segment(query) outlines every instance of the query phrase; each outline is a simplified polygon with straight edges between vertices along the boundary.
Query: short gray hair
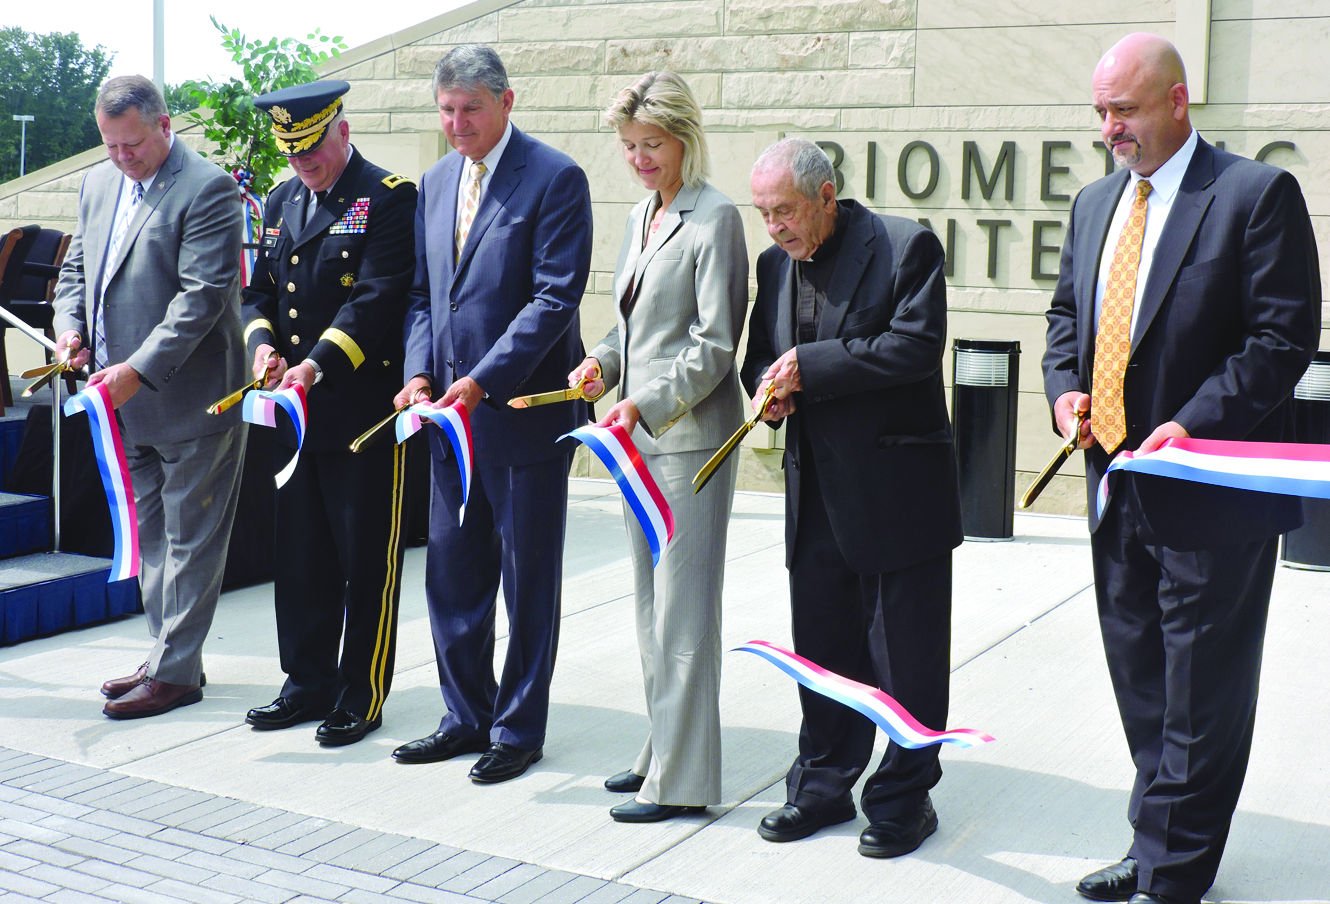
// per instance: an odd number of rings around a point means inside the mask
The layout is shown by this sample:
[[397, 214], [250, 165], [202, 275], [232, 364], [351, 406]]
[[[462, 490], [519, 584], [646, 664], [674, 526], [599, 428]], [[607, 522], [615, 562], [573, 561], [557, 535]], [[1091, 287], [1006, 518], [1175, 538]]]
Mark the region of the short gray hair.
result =
[[110, 118], [116, 118], [131, 110], [136, 110], [146, 122], [168, 113], [164, 97], [152, 81], [141, 75], [117, 76], [104, 83], [98, 93], [95, 109]]
[[835, 186], [835, 172], [830, 160], [824, 151], [814, 143], [806, 139], [790, 137], [780, 140], [768, 147], [759, 155], [752, 168], [752, 174], [763, 170], [784, 169], [790, 173], [796, 190], [809, 199], [818, 199], [822, 185], [829, 182]]
[[487, 89], [497, 100], [510, 88], [506, 70], [498, 53], [488, 46], [477, 44], [466, 44], [453, 47], [442, 56], [435, 68], [432, 86], [435, 97], [441, 91], [459, 90], [474, 91], [481, 87]]
[[709, 170], [708, 154], [700, 107], [686, 82], [672, 71], [648, 72], [631, 85], [620, 91], [605, 113], [606, 123], [617, 130], [632, 122], [655, 126], [681, 141], [684, 150], [681, 177], [690, 188], [696, 188], [704, 182]]

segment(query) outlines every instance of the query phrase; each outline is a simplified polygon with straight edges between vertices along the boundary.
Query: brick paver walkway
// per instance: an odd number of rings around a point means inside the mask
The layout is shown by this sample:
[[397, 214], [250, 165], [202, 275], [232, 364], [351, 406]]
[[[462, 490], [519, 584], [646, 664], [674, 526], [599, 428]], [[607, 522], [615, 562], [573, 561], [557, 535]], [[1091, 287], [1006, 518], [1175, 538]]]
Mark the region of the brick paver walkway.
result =
[[383, 833], [0, 747], [0, 904], [34, 901], [86, 904], [109, 901], [136, 904], [259, 902], [386, 902], [542, 904], [696, 904], [694, 900], [395, 834]]

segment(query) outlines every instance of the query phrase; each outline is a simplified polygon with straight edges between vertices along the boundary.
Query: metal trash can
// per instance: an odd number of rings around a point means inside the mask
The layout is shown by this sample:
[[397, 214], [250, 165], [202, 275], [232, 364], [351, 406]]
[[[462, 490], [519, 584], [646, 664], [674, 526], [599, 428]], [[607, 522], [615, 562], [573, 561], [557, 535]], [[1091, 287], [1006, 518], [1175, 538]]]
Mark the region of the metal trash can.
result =
[[[1317, 351], [1308, 369], [1295, 388], [1293, 398], [1296, 439], [1300, 442], [1330, 444], [1330, 351]], [[1330, 571], [1330, 500], [1308, 498], [1303, 500], [1306, 519], [1303, 525], [1282, 535], [1280, 562], [1285, 566], [1307, 570]]]
[[952, 418], [959, 475], [963, 534], [967, 540], [1012, 540], [1015, 484], [1015, 455], [1018, 384], [1019, 342], [1011, 340], [958, 339], [953, 340], [953, 375]]

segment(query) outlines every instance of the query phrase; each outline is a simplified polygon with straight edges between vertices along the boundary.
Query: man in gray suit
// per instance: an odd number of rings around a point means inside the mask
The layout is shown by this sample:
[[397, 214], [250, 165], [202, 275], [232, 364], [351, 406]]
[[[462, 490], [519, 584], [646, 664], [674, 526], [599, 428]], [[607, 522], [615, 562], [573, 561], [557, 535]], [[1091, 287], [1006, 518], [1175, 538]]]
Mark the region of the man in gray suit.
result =
[[68, 351], [76, 368], [92, 362], [90, 385], [105, 384], [119, 418], [138, 514], [143, 605], [154, 645], [146, 661], [128, 676], [104, 683], [105, 715], [119, 720], [157, 715], [202, 699], [201, 651], [218, 599], [243, 462], [244, 427], [236, 409], [215, 417], [204, 413], [207, 405], [247, 378], [239, 316], [239, 260], [243, 212], [233, 179], [174, 139], [162, 96], [150, 81], [138, 75], [110, 79], [99, 92], [94, 113], [109, 159], [88, 172], [80, 193], [78, 224], [58, 281], [54, 306], [58, 348]]

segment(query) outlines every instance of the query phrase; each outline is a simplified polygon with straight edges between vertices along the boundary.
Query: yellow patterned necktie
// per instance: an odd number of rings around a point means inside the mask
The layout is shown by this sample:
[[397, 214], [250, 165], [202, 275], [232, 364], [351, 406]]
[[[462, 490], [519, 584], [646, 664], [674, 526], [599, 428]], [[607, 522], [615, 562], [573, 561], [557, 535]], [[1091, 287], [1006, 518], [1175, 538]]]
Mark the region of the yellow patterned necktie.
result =
[[464, 205], [458, 219], [455, 238], [455, 264], [460, 257], [480, 202], [481, 184], [487, 168], [483, 162], [477, 161], [472, 163], [470, 180], [467, 187], [467, 192]]
[[1092, 381], [1092, 413], [1093, 433], [1106, 452], [1113, 453], [1127, 437], [1123, 393], [1124, 378], [1131, 345], [1130, 332], [1147, 210], [1147, 198], [1153, 187], [1143, 178], [1137, 184], [1137, 193], [1119, 237], [1111, 263], [1098, 320]]

